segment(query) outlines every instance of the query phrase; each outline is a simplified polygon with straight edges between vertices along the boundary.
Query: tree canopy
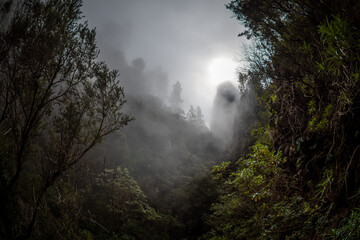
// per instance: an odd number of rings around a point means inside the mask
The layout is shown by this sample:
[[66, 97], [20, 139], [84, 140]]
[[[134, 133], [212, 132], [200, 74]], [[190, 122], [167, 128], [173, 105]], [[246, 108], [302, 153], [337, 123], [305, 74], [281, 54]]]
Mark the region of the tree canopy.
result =
[[[219, 113], [228, 113], [228, 119], [215, 113], [214, 120], [233, 132], [226, 132], [230, 140], [226, 144], [215, 136], [206, 126], [201, 109], [191, 105], [186, 115], [180, 107], [183, 101], [181, 84], [176, 81], [166, 105], [159, 96], [167, 96], [167, 75], [161, 71], [154, 75], [151, 84], [144, 81], [145, 61], [139, 57], [121, 69], [130, 73], [126, 80], [134, 91], [132, 96], [127, 96], [132, 113], [136, 115], [136, 122], [118, 132], [134, 118], [124, 113], [125, 95], [119, 81], [119, 72], [111, 69], [103, 62], [97, 60], [99, 52], [95, 42], [96, 32], [82, 20], [81, 0], [39, 0], [17, 1], [8, 0], [0, 4], [0, 203], [0, 239], [7, 239], [227, 239], [358, 239], [360, 235], [360, 165], [360, 107], [360, 2], [353, 0], [298, 1], [294, 0], [232, 0], [226, 6], [245, 27], [240, 35], [252, 41], [246, 52], [248, 67], [238, 73], [240, 91], [226, 83], [219, 86], [218, 97], [215, 101]], [[154, 92], [151, 87], [163, 85]]]
[[119, 85], [117, 70], [110, 70], [105, 63], [96, 61], [98, 53], [95, 42], [95, 30], [89, 29], [87, 23], [81, 23], [80, 0], [54, 0], [44, 1], [32, 0], [30, 1], [7, 1], [1, 5], [1, 19], [6, 19], [8, 23], [2, 22], [0, 37], [0, 105], [1, 179], [1, 204], [3, 208], [0, 225], [2, 237], [9, 239], [16, 238], [20, 239], [29, 237], [37, 223], [37, 218], [46, 202], [46, 194], [49, 189], [62, 174], [76, 163], [107, 135], [127, 124], [132, 119], [120, 111], [125, 102], [123, 90]]
[[250, 67], [239, 75], [240, 86], [246, 96], [248, 89], [254, 89], [261, 107], [257, 113], [269, 117], [261, 118], [261, 128], [252, 126], [255, 145], [248, 145], [248, 153], [239, 158], [215, 167], [213, 171], [224, 191], [218, 203], [212, 206], [213, 214], [208, 221], [212, 227], [204, 239], [355, 239], [359, 237], [358, 212], [359, 200], [358, 196], [359, 188], [359, 125], [359, 46], [359, 3], [355, 1], [305, 1], [269, 0], [263, 1], [233, 0], [226, 6], [246, 28], [239, 36], [245, 36], [253, 42], [252, 47], [247, 53], [247, 59]]

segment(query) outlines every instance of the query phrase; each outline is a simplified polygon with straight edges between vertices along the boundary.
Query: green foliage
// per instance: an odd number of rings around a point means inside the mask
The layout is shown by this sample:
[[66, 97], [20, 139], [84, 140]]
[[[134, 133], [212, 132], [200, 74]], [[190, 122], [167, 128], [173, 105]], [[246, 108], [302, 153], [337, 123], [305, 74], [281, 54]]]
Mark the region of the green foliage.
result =
[[326, 47], [326, 51], [324, 52], [324, 56], [326, 56], [322, 70], [324, 70], [332, 72], [339, 76], [341, 72], [341, 67], [344, 66], [344, 60], [349, 57], [348, 52], [350, 49], [352, 44], [357, 44], [358, 39], [355, 39], [356, 35], [354, 35], [348, 22], [337, 15], [330, 21], [326, 17], [326, 22], [318, 27], [319, 29], [320, 36]]
[[271, 191], [276, 181], [280, 180], [281, 171], [280, 166], [287, 162], [281, 155], [281, 153], [271, 149], [269, 134], [267, 129], [262, 128], [255, 131], [253, 134], [257, 135], [258, 140], [251, 148], [251, 152], [240, 158], [237, 162], [235, 171], [230, 170], [231, 164], [230, 162], [215, 166], [213, 169], [214, 177], [220, 182], [223, 192], [218, 203], [213, 204], [211, 209], [213, 213], [207, 222], [215, 229], [202, 237], [205, 239], [221, 239], [216, 236], [222, 235], [227, 239], [255, 239], [259, 237], [262, 230], [264, 232], [264, 217], [268, 210], [268, 201], [272, 198]]
[[212, 171], [215, 175], [215, 179], [219, 180], [222, 179], [224, 174], [231, 163], [232, 162], [221, 162], [220, 165], [215, 165], [212, 169]]
[[326, 105], [328, 106], [321, 106], [325, 108], [323, 109], [319, 108], [317, 104], [315, 99], [310, 99], [307, 105], [308, 110], [308, 114], [311, 118], [308, 125], [309, 126], [309, 130], [313, 132], [320, 132], [329, 129], [331, 126], [333, 118], [333, 105], [331, 104]]
[[331, 186], [334, 180], [333, 174], [332, 170], [325, 169], [323, 174], [323, 178], [322, 179], [317, 186], [318, 190], [317, 191], [316, 198], [323, 199], [324, 194], [330, 191], [332, 187]]
[[113, 221], [119, 221], [126, 225], [129, 220], [133, 221], [135, 220], [140, 221], [155, 220], [159, 217], [154, 210], [148, 204], [145, 196], [136, 182], [129, 174], [128, 170], [118, 167], [114, 169], [105, 169], [103, 173], [96, 179], [97, 185], [100, 187], [103, 200], [106, 207], [107, 212], [114, 215], [111, 219]]
[[[114, 135], [110, 138], [107, 147], [116, 147], [116, 157], [106, 155], [106, 147], [89, 154], [89, 150], [111, 133], [125, 125], [132, 119], [120, 111], [125, 102], [123, 90], [117, 80], [118, 72], [110, 69], [102, 62], [96, 62], [98, 52], [95, 41], [95, 31], [88, 28], [87, 22], [81, 23], [80, 0], [32, 0], [28, 1], [8, 1], [0, 5], [1, 20], [0, 31], [0, 190], [1, 198], [0, 239], [169, 239], [194, 238], [219, 240], [230, 239], [359, 239], [360, 221], [359, 198], [359, 164], [360, 72], [359, 68], [360, 56], [359, 3], [350, 0], [342, 1], [232, 0], [227, 6], [244, 25], [245, 30], [241, 35], [254, 39], [253, 49], [248, 52], [249, 69], [238, 76], [242, 95], [241, 108], [255, 108], [244, 112], [238, 121], [239, 129], [230, 154], [211, 170], [213, 179], [206, 174], [208, 166], [214, 162], [217, 155], [211, 135], [204, 124], [201, 109], [190, 108], [187, 118], [183, 118], [180, 82], [175, 84], [169, 101], [171, 113], [163, 108], [160, 103], [144, 98], [147, 104], [137, 103], [137, 113], [150, 112], [139, 117], [138, 122], [147, 127], [126, 129], [121, 137]], [[96, 157], [117, 159], [109, 164], [92, 161], [93, 166], [76, 164], [83, 158], [92, 154]], [[170, 122], [161, 132], [155, 132], [140, 119], [150, 117], [159, 125]], [[142, 71], [142, 61], [134, 63]], [[170, 136], [169, 141], [163, 141], [166, 134]], [[140, 133], [141, 139], [133, 137]]]
[[332, 206], [327, 206], [319, 205], [315, 202], [305, 200], [303, 197], [297, 196], [286, 197], [272, 205], [269, 209], [269, 213], [266, 218], [266, 228], [262, 235], [263, 239], [312, 239], [316, 236], [322, 235], [321, 232], [324, 232], [329, 227], [328, 222], [328, 218], [329, 214], [332, 209]]
[[[223, 191], [217, 203], [212, 206], [213, 214], [207, 219], [211, 228], [203, 239], [357, 239], [359, 226], [358, 219], [358, 210], [353, 208], [359, 205], [358, 191], [359, 187], [359, 165], [353, 161], [359, 158], [359, 144], [358, 129], [360, 94], [359, 76], [360, 48], [360, 21], [357, 10], [359, 3], [355, 1], [313, 1], [233, 0], [227, 6], [244, 25], [245, 29], [240, 35], [254, 39], [253, 49], [248, 54], [249, 66], [247, 75], [240, 74], [240, 87], [244, 93], [248, 85], [255, 87], [270, 116], [263, 125], [269, 124], [267, 130], [258, 135], [256, 143], [249, 149], [250, 153], [243, 155], [234, 165], [234, 161], [221, 166], [216, 166], [213, 170]], [[340, 222], [348, 210], [352, 210], [351, 216]]]
[[156, 227], [158, 221], [162, 223], [162, 218], [148, 203], [146, 197], [134, 179], [129, 174], [126, 168], [117, 167], [113, 169], [105, 169], [103, 173], [99, 174], [95, 180], [96, 184], [92, 187], [91, 192], [84, 191], [84, 201], [83, 206], [84, 216], [82, 221], [86, 231], [89, 231], [95, 239], [142, 239], [148, 235], [154, 235], [152, 239], [156, 239], [157, 234], [152, 233], [152, 227]]
[[320, 34], [320, 37], [324, 45], [324, 49], [321, 53], [321, 62], [317, 63], [322, 73], [328, 76], [333, 74], [333, 84], [340, 86], [336, 105], [333, 103], [338, 114], [346, 114], [352, 107], [354, 99], [358, 92], [353, 90], [357, 85], [358, 81], [359, 67], [357, 63], [360, 59], [360, 55], [358, 54], [360, 47], [359, 34], [358, 30], [351, 26], [349, 22], [339, 15], [332, 16], [330, 21], [327, 17], [325, 22], [318, 26], [318, 30]]
[[[39, 217], [43, 217], [54, 207], [47, 204], [52, 197], [47, 194], [64, 173], [80, 161], [89, 150], [102, 141], [105, 136], [118, 130], [132, 119], [121, 111], [125, 102], [123, 88], [119, 86], [117, 70], [110, 70], [104, 62], [97, 62], [98, 51], [95, 40], [95, 30], [89, 29], [87, 22], [81, 22], [81, 0], [44, 1], [36, 0], [27, 1], [6, 1], [5, 6], [1, 2], [0, 47], [0, 133], [1, 148], [0, 163], [1, 168], [0, 177], [0, 195], [7, 196], [0, 199], [0, 204], [6, 208], [1, 212], [0, 225], [0, 238], [9, 239], [26, 239], [42, 235], [38, 228], [43, 224], [38, 224]], [[64, 223], [72, 223], [71, 214], [64, 213]], [[58, 222], [53, 224], [66, 231], [66, 226]], [[74, 231], [68, 227], [69, 232]]]
[[360, 237], [360, 209], [356, 209], [352, 210], [351, 214], [349, 217], [342, 220], [339, 227], [337, 228], [332, 229], [330, 235], [329, 233], [329, 237], [332, 239], [352, 240], [359, 239]]
[[263, 198], [269, 197], [269, 191], [272, 185], [272, 181], [276, 179], [280, 172], [279, 166], [287, 161], [281, 157], [281, 152], [276, 152], [275, 150], [271, 150], [269, 135], [269, 132], [267, 132], [263, 129], [260, 129], [255, 132], [258, 134], [258, 140], [251, 148], [252, 152], [244, 157], [240, 158], [237, 163], [239, 171], [233, 174], [235, 187], [240, 190], [240, 189], [245, 188], [241, 191], [246, 195], [250, 195], [252, 199], [256, 202]]

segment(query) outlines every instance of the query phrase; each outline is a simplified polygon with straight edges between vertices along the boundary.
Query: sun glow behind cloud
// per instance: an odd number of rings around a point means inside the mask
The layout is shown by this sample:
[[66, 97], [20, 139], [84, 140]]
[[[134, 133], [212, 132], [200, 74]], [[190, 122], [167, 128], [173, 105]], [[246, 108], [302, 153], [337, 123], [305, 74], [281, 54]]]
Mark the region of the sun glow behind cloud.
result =
[[[124, 79], [127, 74], [122, 71], [122, 67], [134, 59], [141, 58], [145, 61], [145, 71], [151, 71], [159, 68], [168, 75], [168, 94], [170, 94], [172, 87], [178, 80], [182, 86], [183, 111], [187, 112], [190, 106], [201, 106], [206, 122], [210, 121], [212, 107], [218, 84], [229, 79], [236, 86], [236, 66], [238, 62], [231, 61], [239, 44], [239, 39], [236, 34], [240, 31], [239, 24], [231, 18], [231, 12], [224, 7], [228, 0], [170, 1], [156, 0], [151, 1], [141, 0], [127, 1], [107, 0], [105, 4], [98, 4], [98, 0], [84, 0], [84, 14], [92, 27], [97, 27], [101, 60], [111, 63], [112, 67], [120, 70], [120, 79]], [[125, 88], [125, 92], [128, 96], [132, 93], [129, 88]]]
[[225, 81], [229, 81], [233, 83], [234, 84], [236, 84], [236, 73], [237, 63], [234, 61], [228, 58], [222, 57], [218, 57], [220, 58], [215, 58], [211, 60], [208, 66], [208, 78], [209, 84], [214, 85], [212, 86], [216, 87], [221, 83]]
[[[235, 86], [237, 86], [237, 76], [236, 71], [239, 63], [234, 61], [229, 57], [221, 56], [210, 58], [207, 64], [203, 65], [203, 75], [198, 76], [194, 75], [194, 80], [195, 80], [192, 84], [195, 93], [197, 97], [198, 103], [201, 107], [205, 116], [205, 121], [208, 126], [210, 126], [210, 120], [212, 109], [213, 101], [215, 97], [217, 91], [217, 87], [222, 83], [226, 81], [230, 82]], [[202, 65], [199, 63], [199, 67]]]

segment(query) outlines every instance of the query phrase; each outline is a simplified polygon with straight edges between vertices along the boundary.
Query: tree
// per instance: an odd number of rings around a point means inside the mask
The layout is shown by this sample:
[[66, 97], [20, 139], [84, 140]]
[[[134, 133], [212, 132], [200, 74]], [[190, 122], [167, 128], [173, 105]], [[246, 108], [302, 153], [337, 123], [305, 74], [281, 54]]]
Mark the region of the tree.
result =
[[[254, 40], [253, 49], [248, 53], [249, 67], [248, 72], [240, 74], [240, 85], [243, 92], [249, 85], [254, 89], [260, 104], [265, 106], [269, 120], [264, 119], [263, 137], [266, 141], [261, 141], [261, 137], [256, 136], [257, 140], [247, 155], [241, 157], [238, 161], [215, 167], [216, 176], [223, 180], [220, 188], [226, 190], [219, 199], [219, 204], [213, 204], [213, 214], [209, 220], [213, 228], [205, 238], [219, 239], [223, 237], [227, 239], [318, 239], [332, 236], [337, 239], [346, 236], [356, 239], [357, 233], [353, 230], [360, 219], [356, 208], [360, 204], [358, 196], [360, 185], [359, 177], [360, 169], [357, 160], [360, 156], [359, 147], [360, 86], [359, 81], [360, 44], [359, 39], [360, 34], [359, 1], [339, 1], [233, 0], [227, 6], [245, 26], [245, 31], [241, 34]], [[339, 222], [347, 214], [347, 219]]]
[[[231, 2], [228, 6], [239, 20], [243, 22], [248, 29], [242, 33], [248, 37], [254, 37], [256, 42], [254, 51], [250, 55], [251, 68], [248, 74], [253, 82], [258, 81], [264, 86], [269, 86], [262, 99], [267, 101], [270, 112], [270, 122], [273, 132], [274, 147], [282, 151], [290, 157], [286, 170], [294, 174], [309, 172], [301, 177], [305, 182], [313, 181], [315, 185], [321, 182], [326, 169], [328, 168], [339, 176], [345, 175], [352, 178], [358, 174], [358, 170], [349, 166], [354, 164], [350, 156], [357, 156], [358, 137], [354, 135], [359, 129], [356, 123], [360, 113], [357, 106], [360, 96], [358, 76], [359, 72], [358, 63], [360, 59], [359, 51], [360, 45], [358, 40], [360, 35], [359, 16], [355, 10], [359, 5], [354, 1], [299, 1], [275, 0], [259, 1], [238, 0]], [[339, 191], [331, 191], [332, 201], [339, 203], [349, 201], [344, 198], [357, 194], [357, 187], [348, 186], [348, 181], [340, 179], [331, 186]], [[321, 143], [315, 149], [311, 149], [315, 141]], [[308, 171], [310, 163], [312, 171]], [[305, 184], [304, 188], [310, 187]]]
[[0, 8], [5, 17], [8, 21], [0, 30], [0, 141], [1, 145], [0, 158], [1, 171], [0, 176], [1, 184], [0, 189], [2, 210], [0, 224], [1, 237], [8, 239], [28, 239], [36, 226], [37, 217], [46, 200], [46, 192], [64, 172], [78, 162], [91, 149], [107, 135], [127, 124], [132, 119], [120, 111], [125, 102], [123, 88], [118, 85], [117, 71], [109, 69], [104, 62], [96, 62], [98, 52], [95, 41], [95, 30], [89, 29], [87, 23], [80, 23], [81, 15], [81, 0], [30, 0], [25, 2], [21, 1], [8, 1]]
[[[103, 225], [110, 235], [115, 234], [126, 236], [133, 236], [139, 234], [143, 234], [144, 230], [149, 231], [156, 221], [160, 221], [160, 217], [148, 203], [146, 197], [135, 180], [130, 175], [126, 168], [117, 167], [113, 169], [105, 169], [103, 173], [96, 178], [96, 184], [93, 188], [93, 192], [87, 196], [91, 207], [88, 211], [94, 215], [94, 220]], [[95, 230], [94, 235], [99, 234]]]
[[198, 106], [197, 105], [196, 112], [196, 121], [198, 124], [199, 125], [205, 125], [204, 118], [203, 120], [204, 114], [203, 116], [202, 111], [200, 107]]
[[197, 115], [195, 110], [193, 106], [191, 105], [187, 114], [186, 115], [187, 121], [192, 124], [195, 124], [196, 123]]
[[181, 98], [181, 95], [182, 89], [181, 85], [179, 81], [178, 81], [174, 84], [173, 89], [170, 95], [169, 100], [170, 107], [172, 108], [174, 112], [179, 114], [183, 113], [183, 110], [181, 109], [181, 105], [183, 101]]
[[188, 122], [192, 125], [197, 127], [200, 129], [204, 130], [208, 130], [205, 124], [202, 113], [201, 109], [198, 105], [196, 109], [191, 105], [189, 110], [187, 114], [186, 113], [186, 118]]

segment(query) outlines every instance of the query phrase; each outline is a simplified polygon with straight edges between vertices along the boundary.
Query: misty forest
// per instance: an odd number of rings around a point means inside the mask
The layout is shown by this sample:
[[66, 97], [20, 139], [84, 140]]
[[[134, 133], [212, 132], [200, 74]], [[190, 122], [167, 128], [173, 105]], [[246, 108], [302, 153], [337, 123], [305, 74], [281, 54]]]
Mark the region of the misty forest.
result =
[[[0, 239], [42, 239], [133, 240], [190, 239], [209, 240], [272, 239], [360, 239], [360, 2], [356, 0], [288, 0], [171, 1], [115, 1], [121, 8], [101, 12], [112, 1], [93, 1], [95, 8], [84, 10], [91, 1], [73, 0], [1, 0], [0, 8]], [[211, 83], [211, 77], [199, 74], [198, 78], [190, 79], [191, 71], [178, 69], [199, 69], [208, 63], [194, 60], [192, 53], [210, 54], [210, 47], [202, 49], [210, 42], [223, 52], [227, 51], [238, 59], [233, 70], [223, 70], [232, 63], [210, 64], [210, 72], [217, 72], [219, 81]], [[143, 26], [143, 37], [130, 38], [135, 25], [124, 23], [122, 30], [114, 23], [93, 26], [91, 12], [107, 17], [135, 16]], [[150, 12], [157, 14], [159, 24], [150, 31], [147, 26]], [[160, 34], [164, 41], [176, 42], [177, 53], [168, 45], [151, 39]], [[221, 43], [221, 39], [229, 32], [236, 45]], [[216, 24], [216, 12], [222, 12], [227, 24]], [[169, 57], [163, 60], [165, 67], [152, 64], [167, 53]], [[220, 30], [214, 35], [202, 35], [202, 31]], [[230, 71], [234, 72], [234, 82], [224, 75]], [[157, 10], [157, 6], [165, 6], [169, 12]], [[178, 28], [178, 24], [184, 24], [184, 32]], [[163, 37], [158, 31], [166, 27]], [[204, 20], [203, 28], [196, 19]], [[220, 10], [209, 9], [216, 4]]]

